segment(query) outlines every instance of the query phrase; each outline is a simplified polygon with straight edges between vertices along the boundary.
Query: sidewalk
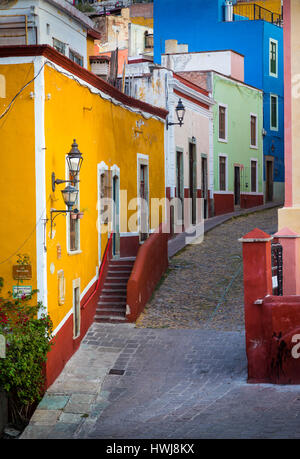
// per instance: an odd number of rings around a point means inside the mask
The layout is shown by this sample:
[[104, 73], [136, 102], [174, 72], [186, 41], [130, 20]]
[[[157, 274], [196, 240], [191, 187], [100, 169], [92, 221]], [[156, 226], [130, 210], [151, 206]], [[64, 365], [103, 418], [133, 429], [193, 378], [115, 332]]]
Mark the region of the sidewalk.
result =
[[[236, 217], [253, 213], [273, 208], [282, 206], [284, 204], [280, 202], [271, 202], [260, 206], [254, 207], [247, 209], [241, 209], [237, 211], [230, 213], [225, 214], [207, 219], [204, 223], [204, 233], [206, 233], [214, 228], [231, 219]], [[186, 238], [192, 236], [186, 232], [179, 234], [168, 242], [168, 254], [169, 258], [171, 258], [186, 246]]]

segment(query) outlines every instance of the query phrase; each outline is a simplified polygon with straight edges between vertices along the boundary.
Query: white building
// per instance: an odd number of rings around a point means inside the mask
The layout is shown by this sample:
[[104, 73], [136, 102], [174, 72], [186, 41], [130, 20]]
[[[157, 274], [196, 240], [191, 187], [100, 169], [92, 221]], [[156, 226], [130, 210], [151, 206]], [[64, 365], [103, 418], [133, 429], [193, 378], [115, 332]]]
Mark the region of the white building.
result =
[[51, 46], [77, 63], [87, 68], [88, 67], [87, 44], [88, 35], [97, 36], [93, 21], [67, 1], [63, 0], [5, 0], [0, 7], [0, 45], [42, 45], [46, 44]]
[[[166, 196], [170, 199], [175, 197], [180, 198], [184, 207], [184, 198], [192, 198], [193, 206], [193, 214], [196, 214], [196, 202], [200, 205], [199, 197], [204, 198], [204, 210], [206, 219], [210, 214], [210, 206], [213, 195], [213, 118], [212, 107], [215, 103], [209, 92], [181, 77], [171, 70], [155, 65], [149, 61], [138, 62], [134, 59], [130, 60], [126, 67], [125, 92], [129, 95], [148, 103], [169, 110], [169, 115], [165, 130], [165, 168]], [[179, 123], [175, 112], [180, 98], [186, 110], [183, 125], [173, 124], [168, 125], [168, 123]], [[177, 232], [181, 232], [176, 223], [173, 228]], [[198, 221], [200, 220], [201, 210], [198, 206]], [[189, 209], [184, 208], [184, 216]]]

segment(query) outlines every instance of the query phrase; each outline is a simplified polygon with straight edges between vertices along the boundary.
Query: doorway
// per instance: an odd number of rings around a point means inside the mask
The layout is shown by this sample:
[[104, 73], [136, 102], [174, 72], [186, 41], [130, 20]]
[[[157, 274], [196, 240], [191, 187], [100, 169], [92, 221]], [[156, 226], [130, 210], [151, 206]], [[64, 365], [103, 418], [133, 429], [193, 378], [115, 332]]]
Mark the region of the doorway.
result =
[[208, 219], [208, 188], [207, 169], [207, 158], [203, 156], [202, 155], [201, 162], [201, 182], [202, 196], [204, 207], [203, 205], [204, 212], [204, 216], [203, 214], [204, 219]]
[[120, 255], [120, 241], [119, 208], [120, 207], [119, 200], [119, 180], [118, 176], [114, 176], [113, 179], [113, 211], [112, 220], [113, 242], [113, 249], [112, 249], [114, 258], [118, 258]]
[[[184, 226], [184, 186], [183, 163], [183, 151], [177, 150], [176, 155], [176, 196], [178, 200], [177, 202], [176, 217], [176, 225], [181, 224], [183, 230]], [[174, 233], [174, 229], [173, 227], [173, 231]]]
[[266, 199], [268, 202], [273, 201], [273, 160], [266, 160]]
[[149, 229], [148, 224], [149, 226], [148, 196], [148, 166], [144, 164], [140, 164], [139, 175], [139, 195], [141, 203], [140, 204], [140, 242], [144, 242], [148, 238], [149, 234]]
[[238, 207], [240, 206], [240, 166], [234, 166], [234, 205]]
[[189, 193], [191, 201], [191, 224], [194, 225], [196, 224], [196, 205], [197, 191], [196, 162], [196, 145], [193, 143], [189, 143]]

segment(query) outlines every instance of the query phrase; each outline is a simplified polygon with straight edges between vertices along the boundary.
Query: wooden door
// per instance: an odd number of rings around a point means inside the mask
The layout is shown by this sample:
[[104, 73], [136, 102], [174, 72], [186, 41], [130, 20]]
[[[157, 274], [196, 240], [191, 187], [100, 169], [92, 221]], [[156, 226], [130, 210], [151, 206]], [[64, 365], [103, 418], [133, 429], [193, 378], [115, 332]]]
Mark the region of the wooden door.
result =
[[235, 206], [240, 206], [240, 167], [238, 166], [234, 166], [234, 202]]

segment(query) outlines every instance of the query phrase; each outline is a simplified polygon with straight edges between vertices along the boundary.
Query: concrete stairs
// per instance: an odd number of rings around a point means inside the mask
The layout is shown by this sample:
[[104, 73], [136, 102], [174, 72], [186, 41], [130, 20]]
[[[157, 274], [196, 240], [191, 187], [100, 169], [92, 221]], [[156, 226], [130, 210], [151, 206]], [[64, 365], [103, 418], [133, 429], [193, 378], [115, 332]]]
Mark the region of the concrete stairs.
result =
[[135, 258], [131, 257], [130, 258], [112, 259], [109, 263], [107, 275], [97, 306], [95, 318], [95, 322], [102, 323], [122, 323], [126, 322], [126, 310], [127, 284], [134, 264]]

